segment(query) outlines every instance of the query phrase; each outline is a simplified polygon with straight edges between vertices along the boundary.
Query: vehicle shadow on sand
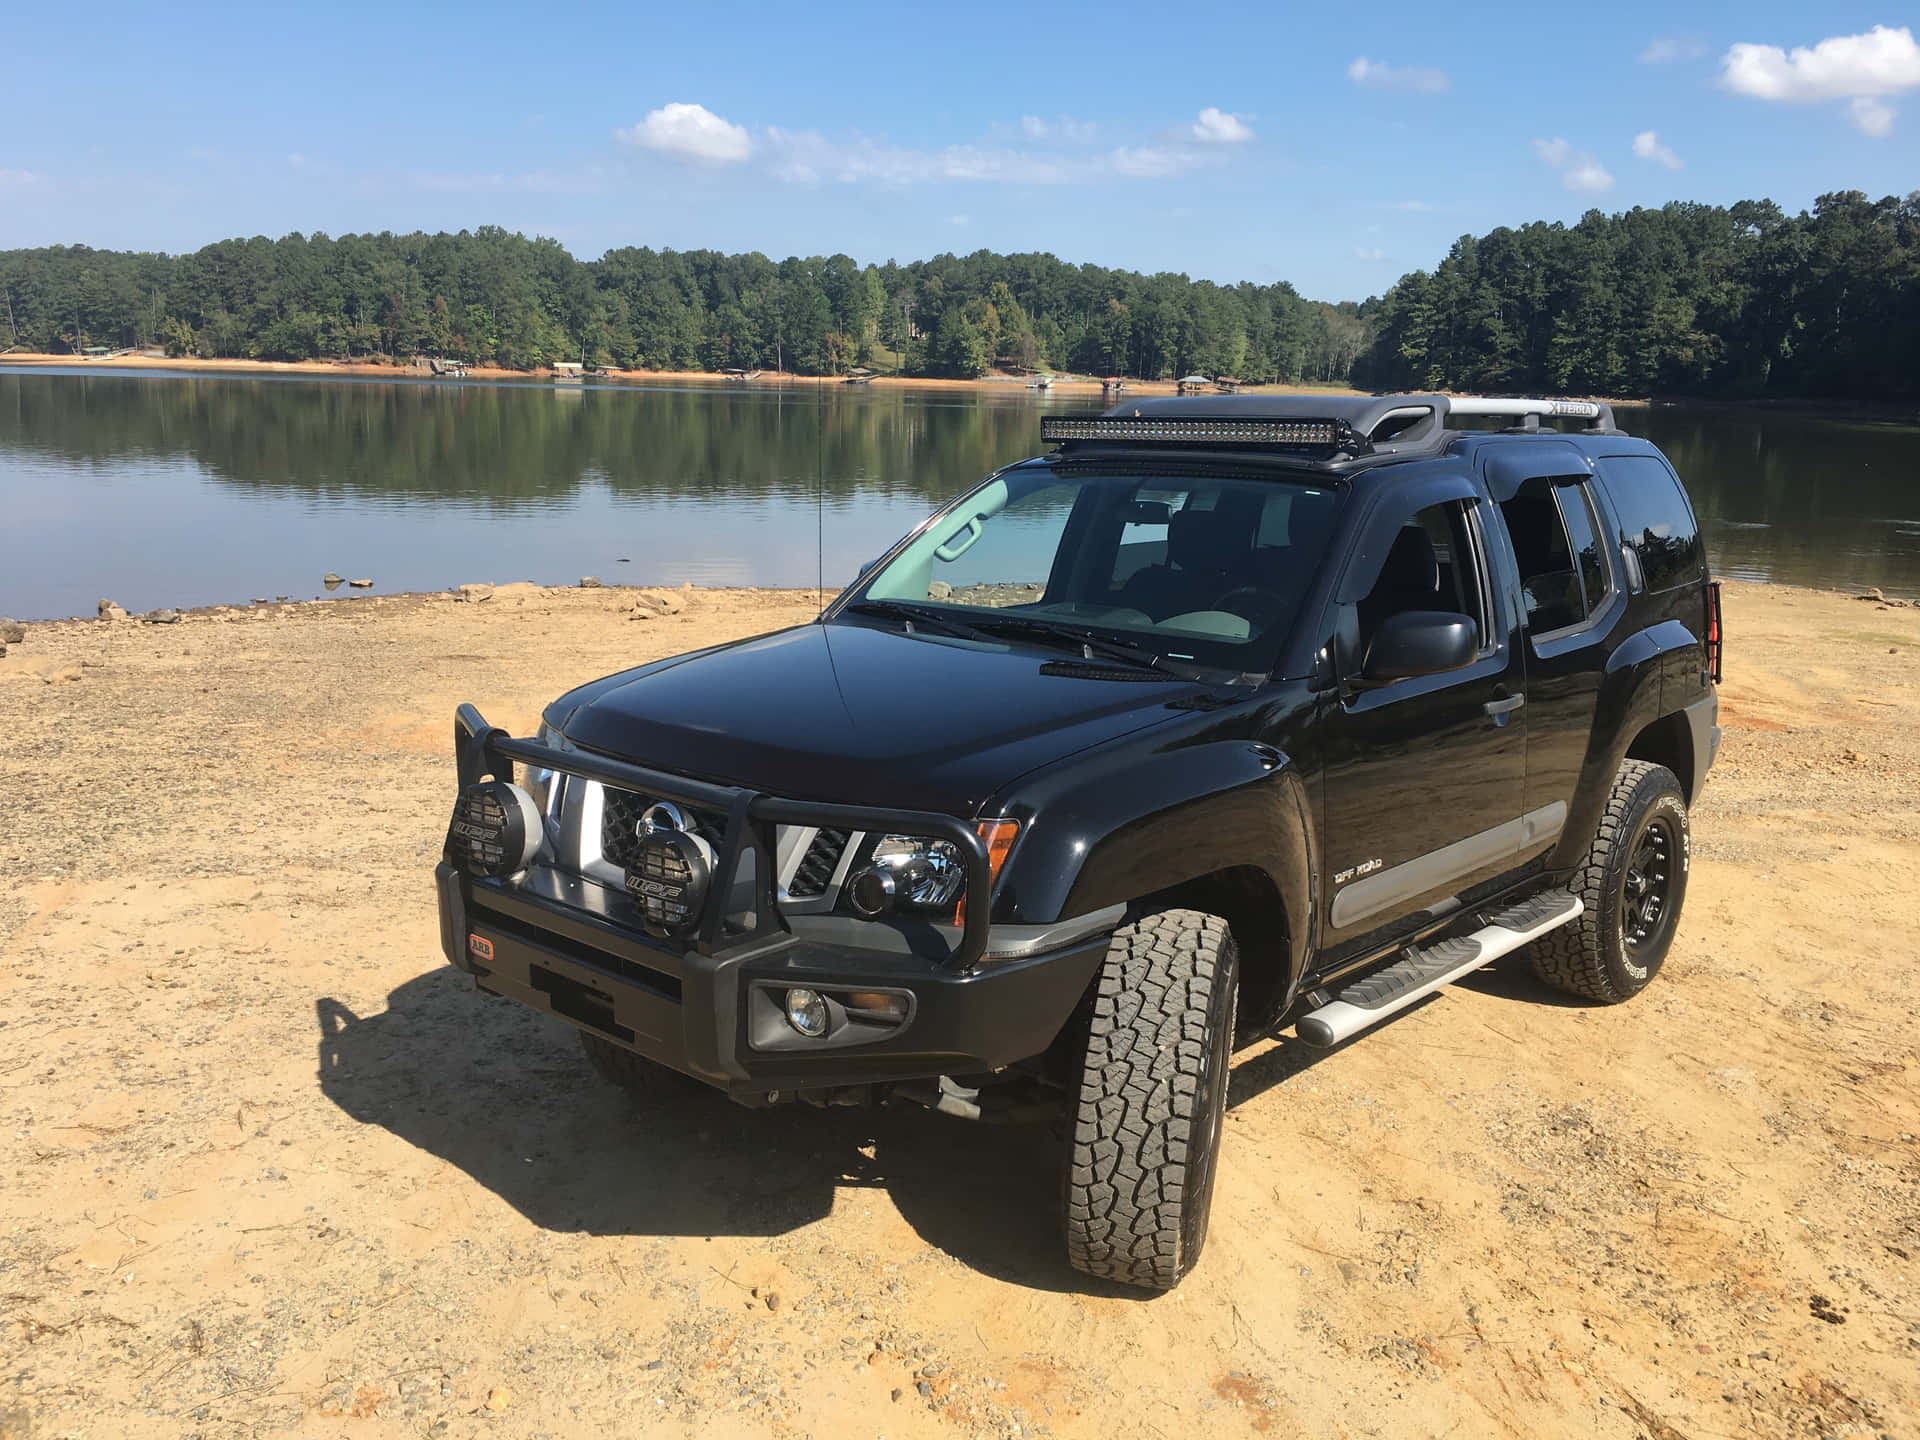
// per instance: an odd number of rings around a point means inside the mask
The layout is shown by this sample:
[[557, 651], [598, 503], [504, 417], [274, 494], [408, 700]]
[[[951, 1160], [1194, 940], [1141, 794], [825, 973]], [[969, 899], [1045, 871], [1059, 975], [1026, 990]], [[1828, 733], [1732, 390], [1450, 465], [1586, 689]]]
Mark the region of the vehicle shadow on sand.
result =
[[1146, 1292], [1102, 1285], [1069, 1269], [1059, 1241], [1059, 1142], [1051, 1128], [982, 1126], [908, 1106], [868, 1110], [744, 1109], [701, 1087], [666, 1087], [659, 1098], [635, 1099], [593, 1075], [570, 1027], [516, 1004], [477, 993], [465, 976], [446, 967], [417, 976], [390, 993], [386, 1011], [362, 1017], [332, 997], [318, 999], [320, 1089], [354, 1120], [377, 1126], [463, 1170], [543, 1229], [599, 1235], [771, 1236], [826, 1217], [840, 1186], [882, 1189], [923, 1240], [985, 1274], [1033, 1288], [1151, 1298]]

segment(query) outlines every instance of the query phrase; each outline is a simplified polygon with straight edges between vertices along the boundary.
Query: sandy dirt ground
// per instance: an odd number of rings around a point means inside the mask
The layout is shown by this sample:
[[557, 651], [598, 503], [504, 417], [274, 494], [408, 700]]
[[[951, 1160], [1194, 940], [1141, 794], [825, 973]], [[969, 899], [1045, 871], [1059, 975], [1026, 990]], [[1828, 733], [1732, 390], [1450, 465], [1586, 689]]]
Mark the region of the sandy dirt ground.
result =
[[[384, 378], [422, 378], [425, 372], [405, 366], [351, 361], [259, 361], [239, 359], [157, 358], [136, 355], [97, 360], [69, 354], [12, 353], [0, 355], [0, 374], [8, 364], [76, 368], [128, 369], [183, 373], [278, 374], [325, 378], [330, 375], [351, 375]], [[994, 375], [979, 379], [924, 378], [886, 375], [867, 382], [881, 388], [982, 390], [996, 394], [1026, 387], [1023, 377]], [[679, 384], [732, 384], [730, 377], [720, 372], [631, 370], [592, 374], [590, 383]], [[845, 384], [842, 376], [808, 376], [767, 370], [746, 383], [752, 388]], [[1303, 393], [1353, 395], [1361, 393], [1343, 385], [1277, 385], [1243, 386], [1243, 393], [1286, 394]], [[477, 366], [468, 368], [467, 377], [478, 380], [550, 380], [551, 370], [521, 371]], [[1053, 388], [1060, 393], [1099, 396], [1102, 390], [1099, 378], [1056, 377]], [[1173, 381], [1126, 380], [1125, 393], [1130, 396], [1171, 395], [1178, 389]]]
[[1680, 939], [1656, 987], [1619, 1009], [1570, 1004], [1504, 963], [1329, 1056], [1266, 1042], [1238, 1056], [1209, 1250], [1181, 1289], [1158, 1299], [1093, 1287], [1065, 1267], [1057, 1241], [1056, 1140], [1045, 1130], [992, 1130], [917, 1111], [746, 1113], [717, 1098], [648, 1106], [596, 1083], [565, 1026], [477, 992], [440, 960], [429, 879], [451, 798], [450, 713], [461, 698], [522, 729], [555, 692], [621, 665], [810, 618], [811, 594], [681, 592], [638, 606], [634, 592], [506, 589], [482, 604], [399, 596], [142, 621], [35, 624], [0, 664], [0, 1436], [18, 1437], [465, 1436], [1335, 1436], [1820, 1437], [1920, 1435], [1920, 1100], [1914, 975], [1920, 883], [1920, 613], [1825, 593], [1728, 585], [1727, 743], [1695, 822], [1694, 872]]

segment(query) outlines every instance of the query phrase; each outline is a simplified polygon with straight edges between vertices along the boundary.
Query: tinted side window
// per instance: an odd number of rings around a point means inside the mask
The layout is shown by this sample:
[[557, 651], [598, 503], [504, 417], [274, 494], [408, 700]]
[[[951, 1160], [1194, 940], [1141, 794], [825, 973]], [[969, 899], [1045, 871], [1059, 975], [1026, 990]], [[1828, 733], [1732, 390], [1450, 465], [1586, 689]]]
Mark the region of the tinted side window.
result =
[[1529, 480], [1500, 507], [1520, 570], [1527, 628], [1536, 635], [1579, 624], [1587, 615], [1587, 603], [1567, 525], [1552, 482], [1542, 478]]
[[1359, 604], [1362, 652], [1387, 616], [1408, 611], [1436, 611], [1464, 614], [1476, 622], [1483, 646], [1489, 634], [1478, 564], [1464, 504], [1449, 502], [1420, 510], [1405, 522], [1383, 561], [1371, 591]]
[[1609, 457], [1598, 462], [1622, 529], [1622, 540], [1638, 553], [1647, 591], [1660, 591], [1698, 578], [1702, 555], [1696, 523], [1684, 493], [1666, 465], [1652, 456]]
[[1607, 591], [1607, 572], [1601, 555], [1594, 514], [1584, 485], [1563, 483], [1555, 486], [1556, 497], [1570, 536], [1587, 614], [1592, 615], [1599, 609]]

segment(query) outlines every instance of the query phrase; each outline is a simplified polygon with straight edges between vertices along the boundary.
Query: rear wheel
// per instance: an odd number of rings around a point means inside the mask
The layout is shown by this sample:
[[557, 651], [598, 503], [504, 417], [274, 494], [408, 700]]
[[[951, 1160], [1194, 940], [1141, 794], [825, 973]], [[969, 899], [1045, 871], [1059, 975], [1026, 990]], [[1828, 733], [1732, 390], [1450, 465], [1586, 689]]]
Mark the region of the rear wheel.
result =
[[1078, 1079], [1070, 1104], [1071, 1131], [1064, 1178], [1065, 1236], [1070, 1263], [1091, 1276], [1154, 1289], [1171, 1289], [1197, 1262], [1206, 1238], [1229, 1073], [1237, 991], [1237, 953], [1231, 932], [1220, 917], [1192, 910], [1166, 910], [1143, 917], [1115, 934], [1095, 987]]
[[706, 1088], [700, 1082], [612, 1043], [601, 1036], [582, 1030], [579, 1034], [582, 1047], [589, 1064], [599, 1078], [621, 1087], [639, 1098], [652, 1098], [686, 1094]]
[[1618, 772], [1595, 838], [1568, 888], [1582, 900], [1585, 910], [1575, 921], [1548, 933], [1529, 947], [1533, 968], [1542, 980], [1568, 993], [1603, 1003], [1618, 1003], [1638, 994], [1661, 968], [1673, 941], [1687, 885], [1690, 837], [1685, 799], [1677, 778], [1665, 767], [1630, 759]]

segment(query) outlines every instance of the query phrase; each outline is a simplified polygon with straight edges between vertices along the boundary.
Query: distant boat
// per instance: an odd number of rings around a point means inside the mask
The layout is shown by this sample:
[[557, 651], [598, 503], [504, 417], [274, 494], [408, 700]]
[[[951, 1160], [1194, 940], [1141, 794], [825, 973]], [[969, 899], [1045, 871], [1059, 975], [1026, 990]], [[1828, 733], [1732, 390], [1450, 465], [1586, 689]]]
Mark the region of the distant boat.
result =
[[554, 362], [552, 378], [554, 383], [582, 383], [584, 379], [584, 364], [579, 362]]
[[1213, 383], [1210, 378], [1202, 375], [1191, 375], [1186, 377], [1182, 377], [1176, 382], [1179, 395], [1196, 394]]
[[762, 373], [758, 370], [749, 370], [738, 368], [730, 368], [722, 372], [729, 383], [740, 384], [745, 384], [756, 378]]
[[1028, 378], [1027, 388], [1035, 390], [1050, 390], [1055, 382], [1052, 374], [1047, 372], [1040, 372]]
[[874, 372], [864, 367], [856, 367], [846, 375], [844, 383], [851, 384], [869, 384], [874, 377]]

